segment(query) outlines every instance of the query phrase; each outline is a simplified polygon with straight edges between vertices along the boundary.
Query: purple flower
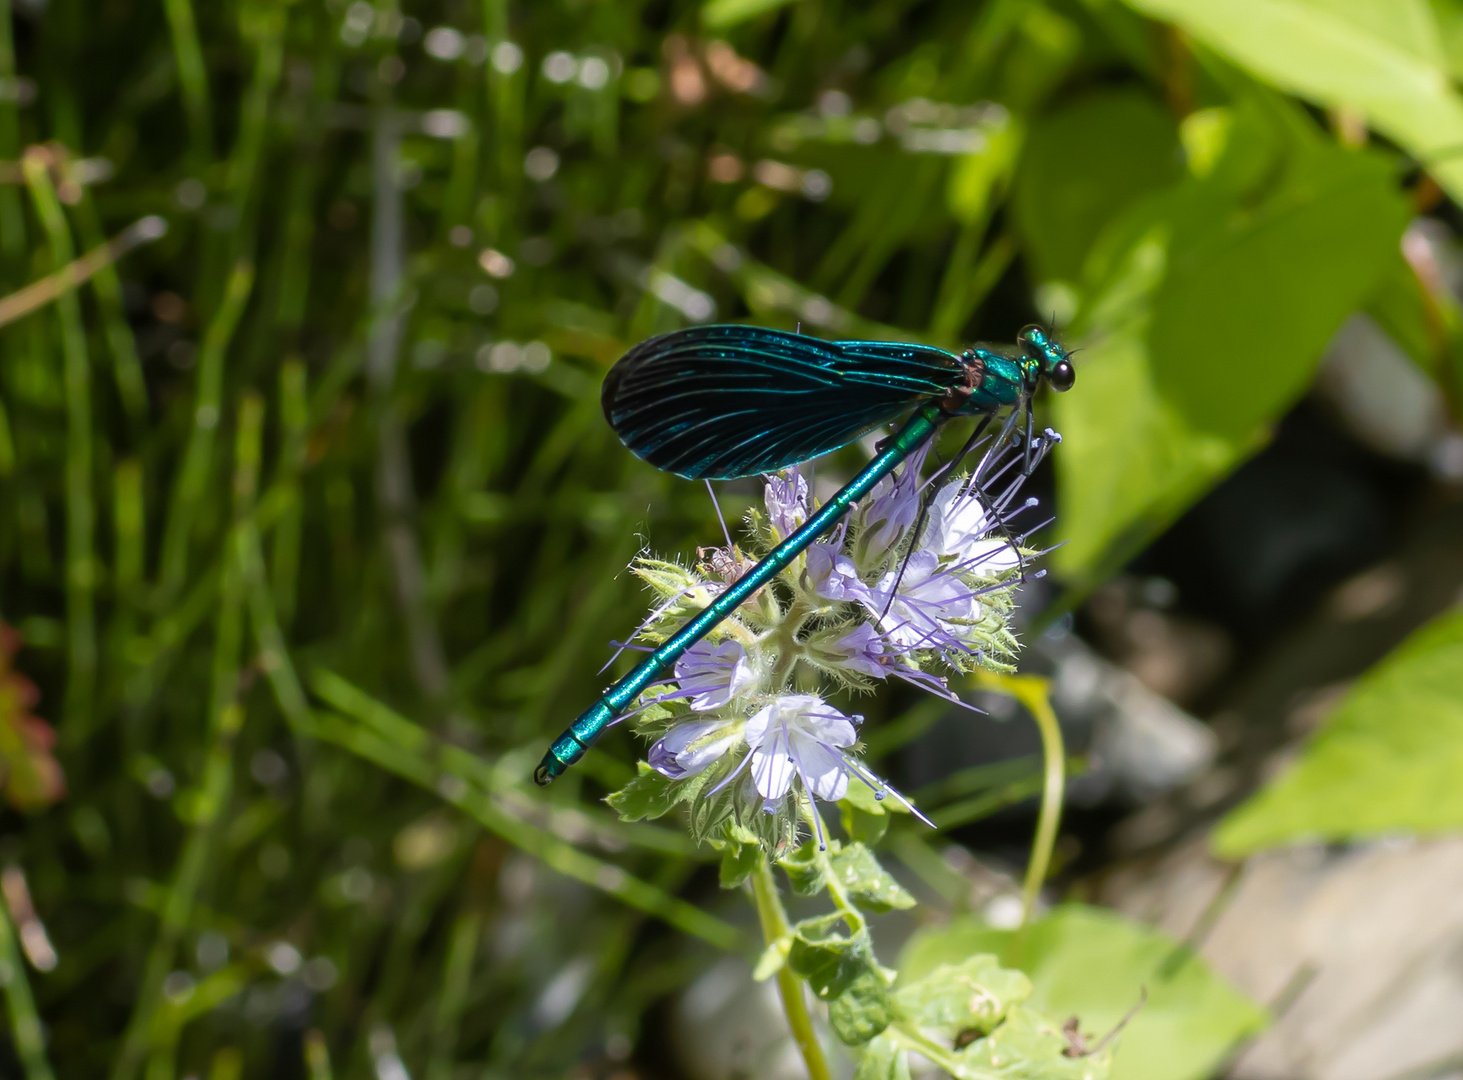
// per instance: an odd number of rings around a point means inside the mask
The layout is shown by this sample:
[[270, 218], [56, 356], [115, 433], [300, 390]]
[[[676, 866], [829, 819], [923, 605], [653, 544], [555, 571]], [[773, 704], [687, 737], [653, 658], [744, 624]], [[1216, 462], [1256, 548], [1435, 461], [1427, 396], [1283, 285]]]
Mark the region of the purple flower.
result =
[[937, 649], [962, 646], [960, 624], [970, 622], [980, 611], [970, 587], [950, 567], [943, 567], [935, 552], [920, 550], [910, 555], [901, 577], [898, 567], [888, 572], [865, 604], [876, 617], [886, 639], [902, 649]]
[[784, 695], [775, 699], [750, 719], [743, 734], [750, 749], [750, 766], [755, 788], [768, 802], [779, 802], [790, 790], [794, 779], [800, 779], [805, 789], [826, 801], [836, 801], [846, 794], [851, 767], [841, 749], [855, 744], [857, 736], [852, 720], [814, 695]]
[[860, 580], [854, 561], [835, 544], [815, 543], [807, 549], [807, 573], [814, 592], [824, 599], [839, 601], [868, 602], [870, 595], [869, 588]]
[[871, 623], [863, 622], [837, 641], [832, 649], [841, 656], [841, 666], [857, 673], [880, 679], [886, 678], [889, 672], [886, 666], [888, 662], [885, 652], [885, 640]]
[[764, 499], [769, 521], [779, 540], [784, 539], [793, 533], [806, 521], [808, 514], [809, 487], [807, 481], [795, 467], [780, 473], [765, 476]]
[[894, 479], [881, 481], [860, 514], [863, 530], [860, 539], [867, 565], [879, 561], [897, 545], [904, 532], [913, 526], [920, 509], [920, 471], [929, 447], [927, 443], [911, 454]]
[[653, 768], [670, 779], [678, 780], [700, 773], [720, 758], [739, 741], [738, 723], [724, 720], [698, 720], [681, 723], [667, 731], [647, 752], [646, 761]]
[[1019, 566], [1021, 561], [1015, 545], [994, 534], [995, 524], [988, 516], [974, 489], [962, 492], [960, 483], [949, 483], [938, 493], [931, 506], [920, 548], [956, 561], [959, 572], [994, 577]]
[[689, 648], [675, 664], [675, 678], [681, 692], [670, 696], [689, 698], [690, 708], [695, 711], [707, 711], [724, 706], [734, 698], [756, 686], [758, 675], [741, 644], [730, 639], [716, 644], [703, 640]]

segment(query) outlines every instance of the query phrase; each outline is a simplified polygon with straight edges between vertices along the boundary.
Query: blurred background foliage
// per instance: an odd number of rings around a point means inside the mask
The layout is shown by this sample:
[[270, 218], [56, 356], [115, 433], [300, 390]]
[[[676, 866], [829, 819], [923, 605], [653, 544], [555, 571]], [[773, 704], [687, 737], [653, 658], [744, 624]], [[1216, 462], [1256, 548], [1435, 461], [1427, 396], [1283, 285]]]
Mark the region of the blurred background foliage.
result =
[[[952, 349], [1050, 321], [1078, 353], [1078, 383], [1046, 416], [1067, 440], [1036, 484], [1054, 510], [1052, 580], [1029, 593], [1033, 669], [1064, 677], [1081, 661], [1212, 722], [1182, 729], [1207, 750], [1167, 782], [1143, 764], [1072, 809], [1052, 895], [1094, 900], [1112, 863], [1220, 822], [1213, 849], [1230, 860], [1294, 841], [1446, 833], [1463, 822], [1463, 621], [1457, 614], [1463, 336], [1454, 232], [1463, 190], [1463, 8], [1454, 0], [538, 0], [225, 0], [0, 0], [0, 615], [0, 745], [6, 801], [0, 969], [11, 1024], [5, 1075], [60, 1076], [773, 1076], [770, 1029], [720, 1053], [673, 1002], [724, 954], [755, 956], [745, 913], [674, 823], [622, 825], [598, 800], [629, 776], [637, 747], [615, 735], [545, 796], [524, 784], [544, 742], [597, 691], [608, 642], [629, 632], [644, 601], [624, 567], [639, 549], [684, 553], [721, 535], [703, 488], [655, 473], [620, 450], [598, 412], [601, 373], [633, 341], [691, 322], [746, 319], [820, 334], [928, 341]], [[941, 834], [892, 827], [885, 843], [950, 927], [922, 931], [903, 964], [998, 946], [969, 853], [1020, 863], [1036, 767], [1010, 725], [953, 728], [932, 704], [897, 695], [863, 703], [870, 750], [934, 812]], [[1150, 990], [1114, 1062], [1118, 1077], [1200, 1077], [1228, 1067], [1265, 1012], [1142, 924], [1075, 904], [1058, 908], [1026, 948], [1042, 1000], [1101, 1031]], [[1093, 777], [1117, 758], [1085, 743], [1080, 701], [1062, 714]], [[1336, 717], [1296, 756], [1298, 694], [1308, 710]], [[729, 517], [751, 505], [755, 484], [721, 491]], [[853, 447], [819, 468], [828, 482], [858, 465]]]

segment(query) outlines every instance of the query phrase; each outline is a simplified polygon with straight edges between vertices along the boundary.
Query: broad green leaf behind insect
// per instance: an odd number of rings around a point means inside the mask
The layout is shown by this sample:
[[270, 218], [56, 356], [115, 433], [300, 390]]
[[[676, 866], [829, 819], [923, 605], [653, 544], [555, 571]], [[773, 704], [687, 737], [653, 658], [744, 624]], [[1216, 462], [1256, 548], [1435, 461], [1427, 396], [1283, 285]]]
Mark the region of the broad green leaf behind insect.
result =
[[1126, 89], [1094, 92], [1034, 122], [1012, 191], [1012, 208], [1032, 277], [1038, 284], [1058, 281], [1076, 284], [1091, 244], [1106, 224], [1144, 195], [1170, 186], [1184, 177], [1178, 131], [1171, 115], [1149, 95]]
[[[1137, 10], [1172, 23], [1271, 84], [1326, 106], [1358, 109], [1372, 126], [1397, 142], [1422, 162], [1435, 163], [1434, 174], [1455, 199], [1463, 195], [1463, 158], [1457, 155], [1463, 143], [1463, 100], [1452, 84], [1452, 68], [1432, 8], [1423, 0], [1127, 0]], [[1456, 41], [1456, 29], [1450, 27], [1450, 41]]]
[[1213, 847], [1225, 857], [1236, 858], [1267, 848], [1304, 839], [1347, 840], [1405, 831], [1434, 834], [1463, 827], [1463, 789], [1457, 781], [1463, 773], [1463, 612], [1453, 611], [1425, 626], [1362, 679], [1291, 769], [1224, 819], [1213, 836]]
[[[1191, 121], [1220, 143], [1202, 161], [1204, 171], [1139, 204], [1097, 239], [1084, 272], [1085, 305], [1068, 336], [1087, 349], [1079, 360], [1082, 391], [1056, 399], [1057, 426], [1085, 453], [1063, 455], [1058, 461], [1064, 512], [1058, 516], [1069, 543], [1054, 556], [1064, 572], [1077, 574], [1123, 560], [1264, 439], [1265, 424], [1279, 416], [1303, 391], [1328, 340], [1348, 314], [1365, 303], [1388, 268], [1408, 215], [1383, 161], [1291, 136], [1248, 101], [1215, 124], [1213, 110]], [[1186, 130], [1185, 145], [1201, 144], [1195, 132]]]

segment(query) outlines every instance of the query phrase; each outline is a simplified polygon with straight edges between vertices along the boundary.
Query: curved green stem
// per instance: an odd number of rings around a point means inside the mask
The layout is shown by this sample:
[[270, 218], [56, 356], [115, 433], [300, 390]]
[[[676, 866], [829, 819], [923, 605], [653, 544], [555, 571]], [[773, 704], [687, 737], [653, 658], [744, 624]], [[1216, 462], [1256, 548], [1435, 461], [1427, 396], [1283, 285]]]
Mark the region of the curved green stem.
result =
[[1060, 727], [1050, 703], [1049, 680], [1039, 677], [981, 673], [978, 680], [982, 688], [1008, 694], [1018, 700], [1033, 716], [1042, 740], [1044, 763], [1043, 789], [1037, 828], [1023, 886], [1022, 929], [1029, 923], [1038, 896], [1049, 870], [1063, 803], [1065, 776], [1065, 752]]
[[[808, 1070], [810, 1080], [833, 1080], [821, 1046], [817, 1039], [808, 1010], [801, 980], [784, 962], [776, 976], [780, 996], [792, 1035]], [[791, 932], [787, 917], [779, 898], [769, 862], [764, 855], [752, 879], [753, 891], [764, 941], [769, 945], [788, 936]]]

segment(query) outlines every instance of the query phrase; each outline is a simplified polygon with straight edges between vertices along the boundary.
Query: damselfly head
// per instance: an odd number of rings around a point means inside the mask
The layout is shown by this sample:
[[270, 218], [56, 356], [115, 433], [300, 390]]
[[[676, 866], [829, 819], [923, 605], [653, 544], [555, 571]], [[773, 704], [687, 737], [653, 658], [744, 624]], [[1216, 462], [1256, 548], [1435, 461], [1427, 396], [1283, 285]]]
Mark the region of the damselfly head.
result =
[[1075, 381], [1075, 373], [1066, 350], [1047, 334], [1041, 326], [1033, 324], [1025, 327], [1018, 333], [1017, 340], [1026, 358], [1037, 365], [1040, 377], [1045, 378], [1056, 392], [1064, 392], [1070, 389]]

